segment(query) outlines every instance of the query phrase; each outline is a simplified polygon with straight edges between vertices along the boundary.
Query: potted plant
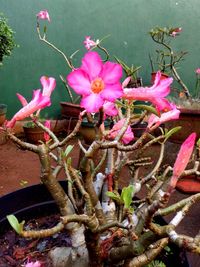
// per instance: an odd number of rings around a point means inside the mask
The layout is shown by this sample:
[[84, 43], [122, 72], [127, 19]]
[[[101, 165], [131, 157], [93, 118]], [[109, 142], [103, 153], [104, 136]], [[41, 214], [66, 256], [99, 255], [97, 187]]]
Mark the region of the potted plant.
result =
[[[174, 41], [181, 32], [183, 28], [167, 27], [162, 28], [160, 27], [155, 27], [150, 31], [150, 35], [153, 41], [158, 45], [158, 49], [156, 50], [157, 56], [157, 62], [158, 68], [162, 71], [167, 71], [167, 73], [173, 76], [179, 87], [175, 89], [169, 97], [176, 105], [180, 112], [180, 116], [178, 121], [172, 121], [165, 123], [165, 126], [169, 128], [174, 127], [181, 126], [181, 130], [171, 136], [170, 141], [177, 143], [182, 143], [185, 138], [193, 131], [196, 132], [198, 137], [200, 137], [200, 127], [199, 129], [200, 118], [199, 117], [200, 111], [199, 88], [199, 74], [200, 72], [198, 68], [195, 70], [196, 76], [196, 84], [194, 92], [191, 93], [189, 89], [182, 79], [177, 70], [177, 66], [184, 58], [187, 53], [186, 51], [182, 51], [178, 52], [174, 50], [171, 44], [172, 39]], [[177, 186], [183, 191], [188, 192], [194, 192], [194, 186], [199, 192], [199, 180], [195, 176], [189, 176], [179, 182]], [[152, 60], [151, 61], [152, 69], [154, 66]]]
[[[177, 52], [172, 48], [171, 41], [176, 39], [181, 32], [183, 28], [167, 27], [162, 28], [160, 27], [155, 27], [150, 31], [150, 35], [153, 41], [158, 45], [158, 49], [156, 50], [157, 56], [157, 62], [158, 67], [161, 71], [165, 71], [173, 77], [180, 87], [175, 89], [172, 95], [170, 95], [170, 99], [175, 102], [177, 106], [181, 112], [179, 122], [178, 122], [182, 129], [176, 134], [172, 136], [171, 140], [181, 143], [185, 138], [192, 130], [196, 131], [199, 137], [200, 132], [199, 127], [199, 97], [198, 93], [199, 83], [199, 79], [198, 68], [196, 71], [196, 88], [194, 93], [191, 93], [187, 86], [181, 78], [179, 74], [177, 69], [177, 65], [182, 61], [187, 53], [186, 51]], [[168, 127], [173, 127], [177, 126], [177, 123], [175, 121], [168, 123]], [[155, 68], [151, 59], [151, 64], [153, 69]]]
[[[10, 26], [9, 25], [6, 18], [5, 17], [1, 12], [0, 15], [0, 66], [1, 68], [3, 64], [3, 60], [7, 57], [11, 56], [13, 48], [17, 46], [14, 39], [14, 32]], [[6, 104], [0, 104], [0, 126], [3, 124], [6, 118], [7, 106]], [[6, 141], [5, 135], [1, 132], [0, 133], [0, 144], [4, 144]]]
[[120, 59], [116, 57], [115, 58], [116, 60], [122, 67], [126, 76], [126, 77], [130, 77], [130, 79], [127, 85], [127, 87], [135, 87], [133, 88], [141, 87], [143, 85], [142, 82], [142, 78], [138, 76], [138, 72], [141, 67], [142, 66], [135, 66], [133, 65], [129, 66], [124, 62]]
[[[10, 223], [17, 233], [24, 238], [39, 239], [52, 236], [56, 239], [61, 231], [69, 233], [72, 246], [64, 247], [57, 247], [44, 257], [58, 266], [62, 264], [67, 267], [80, 266], [122, 266], [126, 267], [137, 266], [144, 266], [153, 262], [170, 242], [187, 250], [199, 253], [199, 233], [194, 238], [187, 235], [182, 236], [176, 229], [178, 225], [186, 215], [189, 208], [200, 199], [200, 194], [193, 195], [177, 203], [169, 204], [169, 200], [180, 176], [189, 171], [191, 174], [197, 172], [196, 166], [199, 162], [199, 156], [191, 170], [185, 170], [193, 152], [196, 141], [196, 134], [192, 133], [183, 143], [173, 167], [162, 165], [165, 146], [168, 139], [175, 130], [160, 132], [162, 134], [145, 143], [146, 138], [162, 123], [172, 119], [178, 118], [180, 112], [166, 100], [172, 78], [162, 81], [159, 71], [155, 79], [159, 82], [148, 88], [123, 88], [121, 82], [123, 70], [120, 64], [108, 61], [104, 63], [98, 52], [89, 51], [82, 57], [86, 65], [90, 64], [91, 68], [78, 67], [67, 76], [67, 82], [76, 93], [80, 95], [84, 110], [80, 113], [78, 121], [74, 129], [61, 140], [46, 126], [41, 126], [49, 138], [44, 142], [37, 144], [30, 144], [19, 139], [14, 135], [12, 130], [16, 122], [29, 117], [38, 125], [38, 111], [52, 105], [49, 90], [45, 93], [38, 90], [33, 95], [33, 99], [28, 103], [20, 96], [23, 107], [14, 115], [12, 119], [4, 124], [4, 130], [8, 137], [19, 146], [38, 155], [41, 166], [40, 180], [49, 192], [58, 208], [57, 222], [42, 229], [37, 224], [27, 225], [12, 214], [7, 216]], [[79, 167], [74, 167], [70, 154], [73, 147], [70, 142], [78, 132], [86, 113], [91, 115], [99, 114], [99, 120], [96, 126], [101, 133], [86, 149], [79, 139], [77, 141], [83, 153]], [[155, 107], [148, 110], [150, 114], [147, 127], [141, 136], [136, 141], [130, 125], [136, 99], [150, 102]], [[146, 149], [156, 142], [160, 143], [160, 154], [158, 159], [146, 175], [140, 175], [140, 171], [152, 162], [145, 155]], [[168, 224], [164, 225], [156, 220], [157, 215], [163, 215], [174, 214], [172, 219]], [[119, 182], [125, 176], [124, 167], [128, 171], [127, 174], [130, 178], [128, 186], [120, 188]], [[114, 125], [109, 129], [104, 129], [104, 122], [107, 115], [112, 117]], [[67, 182], [67, 188], [63, 189], [58, 180], [58, 176], [61, 171]], [[148, 191], [146, 196], [139, 201], [134, 198], [146, 186]], [[28, 261], [37, 261], [31, 266], [42, 266], [39, 258], [34, 257], [34, 252]], [[50, 19], [47, 11], [39, 12], [41, 18]], [[90, 85], [90, 90], [83, 85], [82, 74]], [[155, 109], [160, 113], [160, 117], [152, 113]], [[92, 70], [97, 70], [90, 80]], [[24, 258], [18, 263], [25, 264]], [[97, 158], [104, 153], [100, 160]], [[167, 111], [167, 107], [172, 109]]]

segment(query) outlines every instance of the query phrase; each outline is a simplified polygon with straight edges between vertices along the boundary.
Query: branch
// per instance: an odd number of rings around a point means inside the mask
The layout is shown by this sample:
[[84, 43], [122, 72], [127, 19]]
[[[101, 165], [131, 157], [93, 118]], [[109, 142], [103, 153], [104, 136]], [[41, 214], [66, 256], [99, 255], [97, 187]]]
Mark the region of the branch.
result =
[[7, 132], [7, 136], [15, 143], [20, 146], [20, 148], [31, 151], [35, 153], [38, 153], [39, 152], [38, 147], [37, 145], [31, 144], [23, 141], [18, 138], [13, 134], [9, 132]]
[[169, 239], [167, 238], [162, 238], [151, 245], [151, 248], [141, 255], [134, 258], [123, 266], [126, 267], [141, 267], [149, 263], [156, 258], [157, 254], [158, 256], [159, 254], [168, 243]]

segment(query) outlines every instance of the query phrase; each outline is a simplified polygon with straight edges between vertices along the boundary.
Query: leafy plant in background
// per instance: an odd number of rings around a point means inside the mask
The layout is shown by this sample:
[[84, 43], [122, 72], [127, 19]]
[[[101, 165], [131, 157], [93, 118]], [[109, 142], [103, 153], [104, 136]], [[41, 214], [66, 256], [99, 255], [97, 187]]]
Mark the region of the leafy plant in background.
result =
[[177, 66], [180, 62], [184, 60], [184, 56], [188, 53], [185, 51], [175, 51], [170, 43], [175, 40], [182, 30], [182, 28], [168, 27], [156, 27], [152, 29], [151, 28], [150, 35], [151, 37], [154, 42], [158, 45], [158, 49], [156, 51], [157, 56], [155, 61], [152, 60], [151, 55], [150, 58], [152, 70], [153, 72], [155, 68], [155, 64], [157, 66], [157, 70], [161, 70], [161, 71], [173, 76], [176, 81], [177, 81], [181, 88], [180, 94], [179, 95], [182, 99], [180, 100], [184, 100], [184, 96], [185, 97], [190, 100], [192, 100], [192, 96], [188, 88], [181, 78], [177, 70]]
[[[81, 96], [80, 105], [85, 109], [79, 114], [79, 119], [73, 131], [61, 140], [47, 127], [38, 122], [38, 111], [51, 105], [52, 86], [48, 86], [45, 95], [39, 89], [34, 92], [32, 100], [28, 103], [21, 98], [22, 108], [13, 117], [10, 121], [6, 122], [3, 129], [11, 140], [22, 148], [33, 152], [38, 155], [41, 165], [41, 182], [47, 187], [59, 209], [60, 215], [58, 223], [51, 228], [45, 229], [26, 229], [25, 222], [20, 222], [12, 215], [8, 215], [8, 220], [17, 233], [26, 238], [40, 238], [54, 235], [62, 230], [70, 233], [72, 246], [66, 248], [65, 267], [80, 266], [84, 267], [89, 266], [103, 267], [107, 266], [140, 267], [151, 263], [151, 266], [165, 266], [157, 261], [152, 262], [170, 242], [190, 251], [200, 254], [200, 237], [199, 233], [194, 237], [179, 234], [176, 229], [186, 215], [190, 207], [200, 199], [200, 193], [193, 195], [174, 204], [169, 204], [169, 200], [175, 188], [179, 177], [188, 174], [198, 174], [199, 160], [195, 158], [194, 166], [190, 170], [185, 170], [193, 152], [196, 140], [196, 134], [192, 133], [182, 145], [173, 167], [162, 164], [167, 140], [177, 129], [163, 130], [159, 136], [154, 137], [154, 130], [158, 128], [161, 123], [179, 118], [180, 112], [175, 105], [166, 99], [170, 92], [170, 86], [173, 81], [172, 77], [161, 81], [161, 73], [157, 72], [154, 84], [150, 87], [130, 88], [126, 87], [127, 82], [122, 82], [123, 69], [121, 65], [115, 62], [108, 61], [104, 62], [98, 52], [91, 50], [95, 42], [87, 37], [85, 41], [89, 51], [83, 56], [81, 66], [73, 70], [67, 77], [66, 81], [75, 92]], [[95, 140], [86, 148], [80, 140], [76, 140], [83, 154], [79, 167], [74, 167], [70, 155], [72, 148], [70, 142], [78, 132], [82, 121], [87, 112], [91, 117], [95, 114], [98, 120], [95, 126], [97, 135]], [[13, 134], [12, 130], [16, 122], [29, 117], [46, 132], [47, 138], [37, 146], [20, 140]], [[153, 106], [145, 114], [148, 126], [140, 137], [136, 140], [130, 125], [132, 115], [135, 111], [135, 104], [136, 100], [147, 101]], [[151, 158], [145, 156], [146, 150], [156, 142], [160, 147], [160, 153], [158, 159], [152, 167]], [[173, 213], [173, 219], [164, 226], [155, 220], [158, 215], [165, 216]], [[62, 170], [68, 183], [67, 193], [63, 189], [58, 180], [58, 175]], [[128, 171], [129, 176], [128, 185], [120, 190], [120, 181], [125, 179], [124, 168]], [[114, 126], [106, 130], [104, 122], [107, 117], [112, 118]], [[38, 18], [51, 20], [47, 11], [40, 11]], [[137, 195], [146, 186], [147, 193], [142, 200], [136, 199]], [[41, 266], [39, 261], [27, 262], [27, 266]], [[140, 173], [147, 165], [151, 166], [147, 174]], [[55, 83], [55, 79], [50, 77]]]
[[13, 49], [17, 46], [14, 39], [14, 32], [8, 24], [7, 20], [3, 14], [1, 12], [0, 15], [0, 64], [1, 66], [4, 58], [4, 57], [12, 55], [11, 54]]

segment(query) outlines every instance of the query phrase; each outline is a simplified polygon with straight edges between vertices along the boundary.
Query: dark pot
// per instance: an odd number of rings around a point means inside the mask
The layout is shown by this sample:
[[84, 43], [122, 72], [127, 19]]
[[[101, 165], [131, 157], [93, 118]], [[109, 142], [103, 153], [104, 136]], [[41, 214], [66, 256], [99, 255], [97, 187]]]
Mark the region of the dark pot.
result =
[[[37, 217], [53, 214], [57, 213], [58, 211], [57, 207], [50, 194], [42, 183], [24, 188], [8, 194], [0, 198], [0, 211], [1, 209], [0, 218], [0, 234], [11, 228], [11, 227], [6, 218], [6, 215], [13, 214], [17, 217], [19, 221], [26, 220], [26, 221]], [[158, 258], [164, 262], [165, 262], [166, 266], [169, 267], [175, 266], [178, 267], [189, 267], [185, 252], [174, 245], [170, 245], [170, 251], [174, 253], [166, 256], [164, 255]], [[165, 222], [160, 216], [155, 220], [161, 224], [165, 225]], [[65, 191], [67, 188], [67, 183], [65, 180], [60, 182]]]
[[135, 123], [134, 125], [134, 122], [131, 126], [133, 132], [135, 137], [137, 138], [141, 137], [141, 136], [146, 130], [148, 123], [146, 122], [142, 122], [140, 123]]
[[[97, 134], [95, 129], [94, 124], [87, 121], [87, 120], [83, 119], [82, 124], [81, 122], [81, 126], [79, 130], [80, 135], [83, 137], [85, 144], [90, 145], [95, 139]], [[105, 119], [104, 124], [106, 129], [109, 129], [111, 122], [112, 121], [106, 120]], [[101, 138], [101, 133], [99, 132], [98, 134], [100, 135], [99, 137]]]
[[[12, 228], [5, 217], [10, 214], [14, 214], [20, 221], [42, 216], [47, 215], [53, 214], [59, 212], [57, 207], [49, 192], [43, 184], [35, 185], [20, 189], [14, 192], [8, 194], [0, 198], [0, 233], [6, 230]], [[67, 181], [61, 181], [60, 183], [65, 190], [67, 186]]]
[[174, 134], [170, 137], [170, 141], [177, 143], [182, 143], [192, 132], [196, 132], [197, 136], [197, 139], [200, 138], [200, 110], [193, 110], [183, 109], [179, 108], [181, 112], [178, 120], [170, 121], [165, 123], [165, 127], [169, 129], [173, 128], [174, 127], [180, 126], [182, 127], [178, 132]]
[[7, 105], [3, 104], [0, 104], [0, 125], [1, 127], [4, 122], [6, 118], [7, 109]]
[[75, 104], [68, 102], [60, 102], [61, 108], [61, 113], [62, 117], [66, 119], [70, 118], [71, 119], [75, 119], [77, 120], [81, 111], [83, 111], [83, 107], [82, 109], [79, 104]]
[[142, 79], [143, 78], [139, 77], [136, 79], [131, 79], [128, 84], [127, 87], [128, 88], [137, 88], [142, 86], [143, 85], [142, 80]]

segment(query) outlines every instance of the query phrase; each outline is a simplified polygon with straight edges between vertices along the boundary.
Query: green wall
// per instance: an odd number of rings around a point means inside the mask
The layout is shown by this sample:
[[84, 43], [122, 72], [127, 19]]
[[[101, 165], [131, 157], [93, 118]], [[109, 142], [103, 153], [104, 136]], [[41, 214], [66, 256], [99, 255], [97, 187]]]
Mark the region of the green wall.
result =
[[95, 0], [0, 0], [0, 11], [4, 13], [9, 19], [9, 23], [16, 33], [16, 41], [21, 47], [16, 48], [12, 56], [4, 62], [4, 66], [0, 70], [0, 102], [8, 104], [8, 116], [11, 117], [21, 106], [14, 93], [18, 92], [22, 94], [30, 100], [32, 93], [32, 89], [40, 88], [39, 78], [43, 75], [52, 76], [57, 79], [57, 87], [53, 94], [53, 105], [45, 110], [45, 116], [56, 117], [60, 115], [60, 109], [59, 102], [67, 100], [67, 94], [62, 84], [59, 79], [59, 74], [65, 76], [68, 72], [62, 57], [39, 41], [36, 31], [36, 14], [43, 9], [48, 9], [51, 18], [51, 22], [48, 26], [48, 38], [54, 42], [57, 46], [70, 55], [76, 50], [80, 49], [79, 53], [74, 60], [75, 65], [79, 66], [81, 56], [86, 51], [82, 45], [85, 36], [90, 35], [95, 39], [111, 34], [111, 37], [105, 40], [104, 45], [109, 49], [110, 53], [119, 57], [129, 63], [142, 66], [141, 75], [145, 84], [149, 84], [151, 70], [149, 62], [148, 55], [153, 49], [154, 45], [147, 32], [154, 26], [173, 26], [182, 27], [183, 31], [178, 39], [176, 43], [178, 48], [189, 51], [187, 58], [181, 65], [181, 71], [185, 81], [191, 88], [194, 87], [194, 69], [200, 66], [200, 36], [199, 32], [200, 24], [199, 0], [103, 0], [99, 1]]

